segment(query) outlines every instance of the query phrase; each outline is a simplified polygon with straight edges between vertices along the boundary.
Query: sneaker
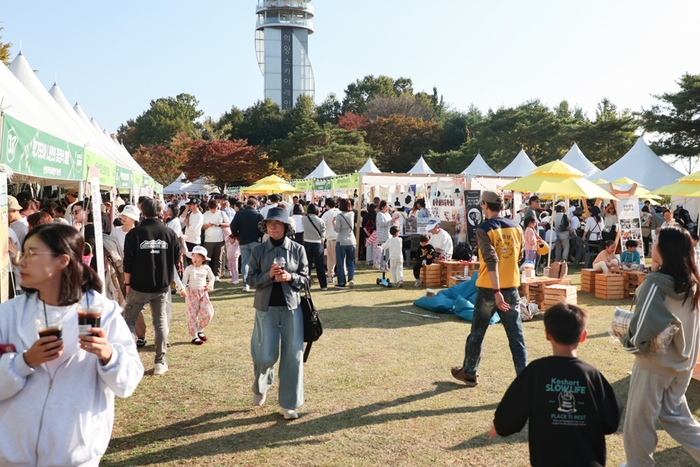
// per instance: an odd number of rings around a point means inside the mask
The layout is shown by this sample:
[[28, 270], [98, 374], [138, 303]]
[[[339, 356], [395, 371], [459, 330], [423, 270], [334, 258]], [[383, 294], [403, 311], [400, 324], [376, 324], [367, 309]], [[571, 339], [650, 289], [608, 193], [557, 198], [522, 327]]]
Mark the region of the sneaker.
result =
[[466, 375], [461, 367], [454, 367], [451, 369], [451, 373], [454, 378], [465, 383], [467, 387], [476, 387], [478, 384], [479, 375], [471, 376]]
[[418, 280], [415, 281], [414, 286], [415, 287], [420, 287], [422, 282], [419, 278]]
[[215, 282], [220, 282], [221, 278], [220, 280], [220, 276], [215, 276]]
[[232, 281], [234, 280], [230, 281], [230, 283], [234, 285], [238, 285], [239, 283], [239, 281]]
[[298, 413], [294, 410], [290, 409], [281, 408], [279, 412], [283, 416], [285, 420], [291, 420], [298, 419], [299, 417]]
[[402, 288], [403, 286], [403, 281], [398, 281], [397, 286], [397, 288]]
[[347, 289], [346, 285], [336, 284], [334, 287], [337, 289]]
[[156, 363], [154, 369], [154, 375], [162, 375], [168, 371], [168, 367], [167, 363], [164, 361], [161, 363]]
[[264, 393], [260, 395], [256, 394], [253, 394], [253, 405], [257, 406], [261, 406], [265, 403], [266, 399], [266, 393]]
[[244, 284], [243, 291], [246, 292], [250, 292], [250, 287], [247, 283], [245, 286]]
[[137, 338], [136, 343], [137, 348], [141, 348], [145, 346], [147, 343], [147, 342], [146, 338]]
[[349, 288], [354, 288], [355, 285], [354, 280], [349, 280], [347, 285], [348, 285]]
[[323, 287], [319, 290], [323, 291], [327, 291], [328, 289], [327, 287]]

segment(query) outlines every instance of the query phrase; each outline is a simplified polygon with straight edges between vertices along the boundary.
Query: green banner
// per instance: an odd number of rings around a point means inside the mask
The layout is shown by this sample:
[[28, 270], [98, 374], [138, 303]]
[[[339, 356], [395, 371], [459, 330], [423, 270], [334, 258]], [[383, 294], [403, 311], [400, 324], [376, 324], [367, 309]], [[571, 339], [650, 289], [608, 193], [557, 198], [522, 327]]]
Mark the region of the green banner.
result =
[[313, 190], [318, 191], [328, 191], [332, 189], [332, 181], [331, 177], [326, 179], [314, 179], [313, 182]]
[[307, 180], [298, 180], [293, 183], [296, 189], [303, 191], [312, 191], [313, 189], [313, 182], [312, 178]]
[[230, 196], [236, 195], [240, 194], [240, 187], [227, 187], [226, 190], [226, 194]]
[[124, 168], [120, 166], [116, 166], [116, 187], [121, 188], [125, 188], [127, 189], [132, 187], [132, 171], [128, 169]]
[[142, 174], [134, 172], [133, 174], [132, 172], [132, 185], [136, 185], [137, 187], [141, 187], [142, 185]]
[[7, 164], [16, 173], [30, 176], [60, 180], [84, 180], [83, 161], [84, 149], [81, 147], [36, 129], [6, 114], [4, 120], [1, 154], [3, 163]]
[[85, 149], [84, 160], [84, 179], [89, 180], [88, 173], [90, 167], [97, 167], [99, 170], [99, 177], [100, 185], [102, 186], [115, 187], [117, 165], [112, 162], [104, 159], [88, 149]]
[[343, 189], [345, 190], [350, 189], [357, 189], [359, 185], [359, 179], [360, 175], [359, 174], [354, 174], [336, 177], [332, 178], [332, 188], [340, 190]]

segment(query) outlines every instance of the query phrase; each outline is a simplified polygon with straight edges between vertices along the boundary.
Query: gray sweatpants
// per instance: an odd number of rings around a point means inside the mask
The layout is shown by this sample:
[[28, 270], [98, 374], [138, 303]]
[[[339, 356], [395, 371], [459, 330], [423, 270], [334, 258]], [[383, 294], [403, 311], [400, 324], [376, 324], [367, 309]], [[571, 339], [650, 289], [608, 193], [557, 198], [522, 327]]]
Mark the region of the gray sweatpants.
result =
[[135, 327], [136, 321], [140, 313], [146, 304], [150, 305], [153, 326], [155, 337], [155, 363], [164, 363], [167, 350], [166, 345], [169, 332], [169, 327], [168, 310], [171, 310], [168, 299], [169, 297], [169, 292], [159, 293], [146, 293], [137, 291], [132, 288], [127, 295], [124, 310], [124, 317], [131, 332], [135, 335]]
[[692, 370], [686, 374], [679, 377], [666, 377], [657, 375], [639, 367], [635, 359], [630, 382], [623, 432], [624, 447], [627, 459], [627, 467], [643, 467], [655, 465], [653, 455], [658, 443], [655, 424], [657, 419], [670, 436], [685, 448], [688, 453], [698, 462], [700, 462], [700, 424], [693, 417], [686, 402], [685, 393], [692, 375]]

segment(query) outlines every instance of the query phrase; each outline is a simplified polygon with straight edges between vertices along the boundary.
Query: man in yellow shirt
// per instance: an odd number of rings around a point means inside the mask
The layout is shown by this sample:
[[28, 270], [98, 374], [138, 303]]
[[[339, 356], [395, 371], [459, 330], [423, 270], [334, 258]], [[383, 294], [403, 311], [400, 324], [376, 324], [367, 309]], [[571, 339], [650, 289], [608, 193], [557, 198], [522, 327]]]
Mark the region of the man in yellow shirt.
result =
[[477, 387], [479, 376], [477, 372], [482, 350], [482, 343], [491, 318], [494, 313], [498, 313], [507, 335], [516, 373], [520, 374], [527, 366], [527, 353], [525, 345], [520, 314], [518, 310], [520, 278], [518, 264], [522, 248], [522, 230], [515, 222], [500, 216], [503, 206], [503, 198], [500, 192], [484, 191], [481, 198], [481, 207], [486, 220], [477, 228], [477, 240], [480, 262], [479, 276], [476, 283], [477, 291], [471, 330], [466, 342], [464, 363], [461, 367], [453, 367], [451, 371], [453, 377], [463, 382], [469, 387]]

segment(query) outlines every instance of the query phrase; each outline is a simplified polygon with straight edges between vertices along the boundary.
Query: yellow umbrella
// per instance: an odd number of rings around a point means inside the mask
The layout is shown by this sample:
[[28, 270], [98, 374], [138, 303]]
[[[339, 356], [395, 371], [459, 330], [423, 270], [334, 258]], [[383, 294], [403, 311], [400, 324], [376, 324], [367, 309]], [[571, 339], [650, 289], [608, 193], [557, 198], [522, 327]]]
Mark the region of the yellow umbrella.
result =
[[613, 195], [597, 185], [580, 176], [576, 176], [553, 173], [543, 173], [537, 172], [509, 183], [502, 187], [502, 190], [532, 193], [548, 193], [555, 194], [560, 197], [615, 199]]
[[609, 183], [608, 181], [601, 178], [599, 178], [597, 179], [592, 181], [592, 183], [597, 184], [605, 184]]
[[700, 181], [700, 171], [698, 171], [685, 176], [678, 179], [679, 182], [684, 181]]
[[638, 186], [642, 186], [641, 184], [627, 177], [622, 177], [620, 178], [615, 180], [610, 183], [621, 185], [631, 184], [635, 184], [635, 182]]
[[540, 173], [557, 174], [573, 176], [578, 177], [584, 177], [585, 175], [581, 172], [575, 168], [565, 163], [560, 160], [557, 160], [535, 168], [530, 171], [536, 173]]
[[272, 175], [259, 180], [252, 185], [241, 190], [243, 192], [257, 194], [270, 194], [275, 193], [275, 194], [298, 193], [301, 191], [288, 183], [283, 179], [275, 175]]
[[695, 196], [700, 196], [700, 179], [693, 181], [683, 180], [685, 176], [675, 183], [655, 190], [653, 191], [658, 194], [669, 195], [684, 196], [688, 197]]

